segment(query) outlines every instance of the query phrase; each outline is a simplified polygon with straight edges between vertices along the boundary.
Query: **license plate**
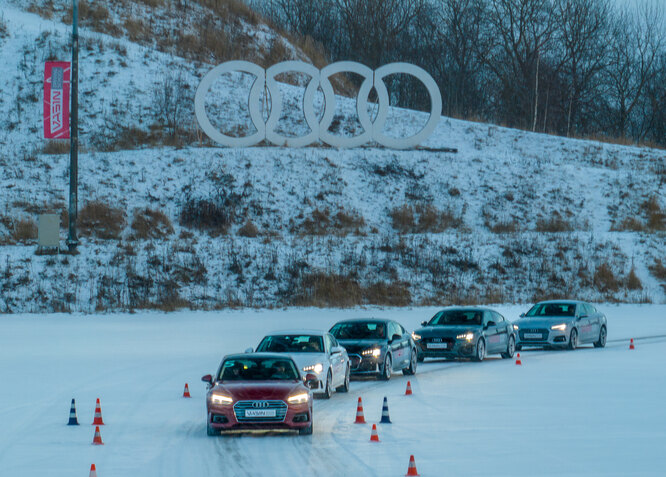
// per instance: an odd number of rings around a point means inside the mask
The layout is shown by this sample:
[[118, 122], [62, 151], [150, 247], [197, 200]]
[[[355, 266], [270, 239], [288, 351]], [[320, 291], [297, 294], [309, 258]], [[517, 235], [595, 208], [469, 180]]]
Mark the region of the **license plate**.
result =
[[542, 339], [542, 334], [540, 333], [525, 333], [524, 336], [525, 339]]
[[274, 409], [247, 409], [245, 412], [245, 417], [275, 417], [276, 415], [276, 410]]
[[448, 344], [446, 343], [428, 343], [427, 346], [428, 349], [446, 349], [448, 348]]

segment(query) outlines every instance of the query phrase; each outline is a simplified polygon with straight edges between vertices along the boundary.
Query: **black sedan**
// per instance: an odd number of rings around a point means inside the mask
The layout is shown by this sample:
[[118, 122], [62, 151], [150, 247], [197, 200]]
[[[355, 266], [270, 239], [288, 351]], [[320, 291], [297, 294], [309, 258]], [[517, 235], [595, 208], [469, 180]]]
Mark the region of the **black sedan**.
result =
[[392, 372], [401, 370], [406, 375], [412, 375], [416, 373], [417, 359], [417, 351], [416, 346], [410, 334], [398, 323], [392, 320], [371, 318], [373, 319], [356, 319], [340, 321], [331, 328], [330, 332], [337, 340], [340, 345], [346, 348], [351, 364], [351, 374], [356, 375], [377, 375], [380, 379], [390, 380]]
[[422, 323], [423, 328], [413, 331], [412, 336], [418, 347], [418, 360], [422, 362], [425, 357], [470, 358], [477, 361], [481, 361], [489, 354], [500, 354], [504, 358], [512, 358], [516, 348], [516, 337], [512, 324], [496, 311], [490, 309], [473, 307], [451, 307], [438, 312], [430, 321]]

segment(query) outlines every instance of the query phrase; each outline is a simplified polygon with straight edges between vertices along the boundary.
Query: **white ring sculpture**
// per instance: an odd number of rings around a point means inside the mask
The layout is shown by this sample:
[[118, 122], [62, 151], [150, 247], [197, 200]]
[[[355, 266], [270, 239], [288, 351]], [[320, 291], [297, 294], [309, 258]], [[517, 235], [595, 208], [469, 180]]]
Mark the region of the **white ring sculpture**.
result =
[[[392, 63], [381, 67], [374, 71], [362, 64], [349, 61], [332, 63], [320, 71], [308, 63], [297, 61], [289, 61], [278, 63], [265, 70], [255, 64], [244, 61], [231, 61], [220, 64], [205, 75], [198, 88], [195, 97], [195, 114], [204, 133], [220, 144], [231, 147], [243, 147], [255, 145], [265, 139], [273, 144], [281, 146], [303, 147], [319, 140], [331, 146], [340, 148], [357, 147], [373, 140], [387, 148], [404, 149], [417, 146], [433, 132], [439, 120], [442, 104], [440, 92], [433, 78], [422, 68], [406, 63]], [[223, 74], [233, 72], [245, 72], [255, 76], [248, 98], [248, 106], [251, 120], [257, 131], [251, 135], [238, 138], [225, 135], [212, 125], [205, 109], [205, 98], [215, 80]], [[389, 75], [399, 73], [415, 76], [426, 88], [431, 100], [430, 117], [423, 128], [415, 135], [403, 138], [390, 137], [383, 133], [388, 114], [389, 95], [383, 79]], [[287, 72], [299, 72], [310, 76], [303, 98], [303, 110], [310, 133], [297, 137], [287, 137], [276, 132], [275, 128], [282, 112], [282, 99], [275, 76]], [[364, 130], [362, 134], [351, 137], [335, 136], [328, 130], [333, 120], [336, 104], [336, 98], [329, 77], [340, 72], [356, 73], [364, 78], [356, 98], [356, 108], [359, 120]], [[260, 108], [260, 100], [264, 87], [270, 94], [271, 109], [268, 119], [264, 122]], [[373, 86], [377, 92], [379, 109], [373, 122], [368, 113], [368, 98]], [[319, 122], [314, 108], [314, 97], [320, 87], [324, 96], [324, 112]]]

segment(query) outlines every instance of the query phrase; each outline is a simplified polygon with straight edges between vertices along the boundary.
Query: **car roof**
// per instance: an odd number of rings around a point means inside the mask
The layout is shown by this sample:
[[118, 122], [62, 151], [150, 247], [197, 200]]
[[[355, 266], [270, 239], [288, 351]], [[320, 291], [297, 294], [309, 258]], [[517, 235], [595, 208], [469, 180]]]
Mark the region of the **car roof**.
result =
[[287, 354], [282, 353], [266, 352], [255, 352], [251, 353], [239, 353], [231, 354], [224, 356], [223, 361], [229, 359], [238, 359], [258, 357], [272, 359], [270, 358], [278, 359], [282, 359], [286, 358], [291, 359], [291, 357]]
[[495, 311], [496, 313], [500, 313], [490, 308], [482, 306], [448, 306], [439, 311], [459, 310], [474, 311]]
[[319, 335], [324, 336], [322, 335], [328, 334], [328, 331], [317, 330], [303, 329], [289, 329], [287, 330], [279, 330], [274, 332], [268, 333], [264, 336], [294, 335]]
[[536, 304], [576, 304], [587, 303], [580, 300], [570, 300], [559, 299], [555, 300], [550, 300], [540, 301]]
[[373, 317], [369, 318], [354, 318], [342, 320], [335, 323], [336, 324], [342, 323], [359, 322], [386, 322], [393, 321], [395, 320], [384, 318], [376, 318]]

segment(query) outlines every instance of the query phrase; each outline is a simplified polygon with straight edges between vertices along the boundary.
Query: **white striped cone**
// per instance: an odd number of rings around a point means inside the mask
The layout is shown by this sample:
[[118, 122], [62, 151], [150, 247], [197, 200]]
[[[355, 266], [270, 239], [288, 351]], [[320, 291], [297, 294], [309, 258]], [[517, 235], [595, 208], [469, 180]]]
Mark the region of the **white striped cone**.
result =
[[78, 419], [77, 417], [75, 403], [75, 399], [73, 398], [71, 402], [70, 412], [68, 425], [79, 425]]
[[89, 477], [97, 477], [96, 468], [95, 464], [94, 463], [91, 465]]
[[97, 397], [94, 418], [92, 425], [104, 425], [101, 412], [101, 405], [99, 397], [98, 399]]
[[380, 423], [391, 423], [390, 417], [389, 414], [387, 397], [384, 397], [384, 399], [382, 409], [382, 414], [381, 418]]
[[364, 418], [363, 408], [362, 403], [361, 397], [359, 397], [358, 400], [357, 410], [355, 423], [359, 424], [363, 423], [364, 425], [366, 422]]

